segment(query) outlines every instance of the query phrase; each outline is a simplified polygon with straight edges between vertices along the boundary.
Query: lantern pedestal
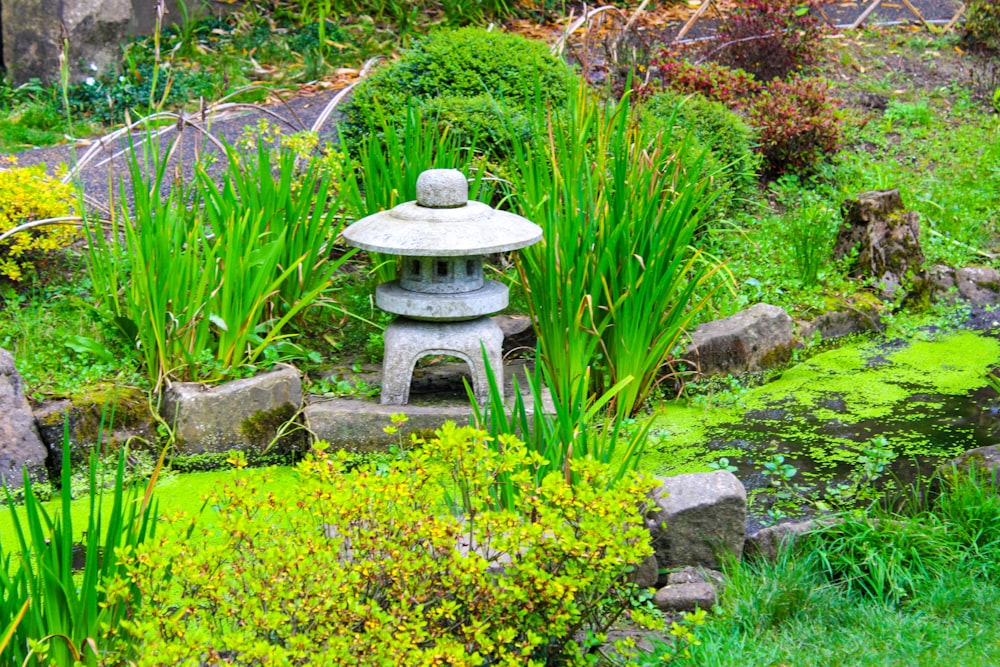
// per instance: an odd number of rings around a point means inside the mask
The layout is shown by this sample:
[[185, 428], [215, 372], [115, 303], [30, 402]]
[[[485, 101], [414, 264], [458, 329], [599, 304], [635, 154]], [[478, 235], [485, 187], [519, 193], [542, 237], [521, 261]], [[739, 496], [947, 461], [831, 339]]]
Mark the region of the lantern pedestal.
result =
[[381, 405], [404, 405], [408, 402], [412, 376], [416, 362], [426, 355], [450, 355], [463, 359], [470, 368], [474, 393], [478, 403], [485, 404], [489, 396], [489, 388], [483, 354], [484, 349], [501, 393], [503, 376], [502, 353], [503, 332], [494, 321], [486, 317], [466, 321], [438, 323], [399, 317], [388, 325], [384, 333], [384, 355], [381, 394]]
[[343, 239], [359, 249], [402, 257], [399, 278], [376, 287], [376, 303], [382, 310], [399, 316], [385, 331], [381, 404], [386, 405], [406, 405], [409, 398], [410, 384], [417, 359], [430, 354], [452, 355], [463, 359], [470, 368], [476, 400], [482, 405], [490, 397], [483, 351], [502, 391], [502, 330], [485, 316], [503, 309], [508, 305], [508, 286], [484, 278], [483, 269], [484, 256], [520, 249], [542, 240], [542, 229], [523, 217], [494, 209], [482, 202], [468, 200], [468, 180], [461, 172], [451, 169], [430, 169], [417, 176], [415, 200], [366, 217], [344, 229]]

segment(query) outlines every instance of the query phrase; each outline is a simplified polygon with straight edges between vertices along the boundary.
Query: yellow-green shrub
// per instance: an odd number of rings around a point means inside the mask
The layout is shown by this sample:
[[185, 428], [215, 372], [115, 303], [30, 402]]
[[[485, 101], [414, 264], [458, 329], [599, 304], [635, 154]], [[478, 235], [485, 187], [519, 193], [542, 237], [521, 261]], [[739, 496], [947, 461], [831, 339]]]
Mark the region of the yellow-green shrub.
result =
[[[26, 167], [16, 167], [16, 157], [0, 158], [0, 234], [28, 221], [65, 216], [70, 214], [73, 195], [71, 187], [46, 174], [43, 164]], [[16, 234], [0, 243], [0, 275], [15, 281], [20, 280], [33, 270], [33, 263], [41, 254], [67, 245], [78, 233], [76, 228], [63, 225], [49, 225]]]
[[[482, 431], [446, 424], [432, 440], [397, 464], [346, 472], [340, 459], [319, 447], [300, 465], [300, 484], [281, 497], [243, 478], [208, 502], [220, 512], [219, 526], [184, 539], [162, 538], [132, 554], [131, 581], [139, 588], [145, 603], [133, 621], [127, 622], [138, 665], [255, 664], [393, 665], [510, 665], [583, 664], [588, 629], [598, 636], [627, 607], [632, 587], [625, 573], [651, 551], [639, 507], [650, 485], [634, 477], [608, 490], [604, 467], [590, 460], [575, 463], [580, 478], [571, 489], [561, 474], [548, 475], [537, 486], [532, 472], [537, 460], [520, 442], [506, 438], [500, 447], [489, 448]], [[496, 511], [489, 496], [493, 480], [504, 471], [514, 471], [522, 488], [515, 511]], [[449, 512], [443, 500], [449, 494], [474, 511], [461, 518]]]

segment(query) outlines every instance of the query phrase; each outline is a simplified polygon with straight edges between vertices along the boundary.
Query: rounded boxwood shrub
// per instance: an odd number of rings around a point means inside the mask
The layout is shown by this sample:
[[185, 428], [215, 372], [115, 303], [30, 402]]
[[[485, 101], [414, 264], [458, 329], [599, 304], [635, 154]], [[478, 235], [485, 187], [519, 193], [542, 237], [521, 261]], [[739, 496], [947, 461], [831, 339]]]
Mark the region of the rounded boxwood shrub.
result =
[[653, 95], [644, 105], [644, 122], [648, 123], [653, 131], [661, 131], [673, 119], [674, 126], [682, 131], [673, 133], [673, 137], [682, 137], [684, 132], [690, 131], [701, 148], [708, 151], [704, 167], [705, 173], [712, 175], [719, 193], [716, 205], [724, 209], [733, 205], [737, 199], [750, 193], [756, 186], [761, 161], [754, 149], [755, 133], [742, 118], [723, 104], [696, 93], [688, 95], [669, 90]]
[[[361, 137], [390, 123], [401, 128], [409, 99], [414, 99], [425, 117], [439, 120], [468, 135], [479, 134], [483, 141], [509, 141], [519, 132], [525, 131], [526, 123], [517, 119], [518, 112], [539, 102], [559, 107], [566, 102], [574, 75], [565, 63], [550, 53], [546, 44], [517, 35], [469, 27], [452, 31], [439, 31], [417, 42], [398, 60], [384, 65], [359, 84], [345, 110], [345, 120], [340, 129], [342, 139], [349, 150]], [[488, 152], [499, 152], [486, 146]]]

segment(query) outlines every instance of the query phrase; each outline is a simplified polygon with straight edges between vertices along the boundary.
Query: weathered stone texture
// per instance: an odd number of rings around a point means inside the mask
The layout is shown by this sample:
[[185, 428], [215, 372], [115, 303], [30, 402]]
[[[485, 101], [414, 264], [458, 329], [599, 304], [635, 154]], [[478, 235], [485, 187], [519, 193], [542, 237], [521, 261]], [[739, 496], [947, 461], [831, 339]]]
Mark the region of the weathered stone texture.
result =
[[661, 486], [652, 492], [655, 505], [649, 521], [659, 568], [671, 569], [686, 566], [719, 567], [725, 555], [741, 556], [745, 537], [745, 527], [747, 515], [746, 491], [736, 476], [726, 470], [707, 473], [695, 473], [661, 479]]
[[702, 375], [729, 373], [738, 373], [765, 368], [788, 361], [793, 343], [793, 322], [789, 315], [779, 307], [761, 303], [729, 317], [699, 325], [692, 335], [692, 341], [685, 356]]
[[284, 367], [254, 377], [230, 382], [209, 388], [197, 383], [174, 383], [164, 393], [161, 414], [168, 424], [174, 429], [180, 453], [195, 454], [207, 452], [223, 452], [233, 449], [257, 452], [272, 439], [277, 430], [264, 423], [273, 415], [276, 421], [284, 421], [301, 406], [303, 398], [299, 373], [294, 367]]
[[[2, 0], [3, 55], [8, 74], [15, 86], [37, 77], [47, 83], [59, 81], [60, 65], [59, 57], [64, 47], [64, 37], [68, 42], [71, 80], [76, 81], [103, 71], [105, 67], [120, 62], [122, 44], [137, 35], [151, 34], [156, 24], [156, 0]], [[220, 13], [234, 6], [230, 3], [187, 1], [190, 15], [206, 11]], [[164, 26], [181, 21], [184, 17], [177, 0], [165, 0]]]
[[926, 279], [923, 269], [924, 257], [920, 243], [920, 227], [918, 215], [914, 212], [906, 212], [898, 190], [864, 192], [855, 199], [847, 200], [842, 204], [842, 215], [844, 222], [839, 232], [834, 249], [834, 258], [839, 259], [848, 255], [855, 247], [859, 251], [851, 267], [851, 274], [858, 277], [871, 277], [878, 281], [884, 294], [891, 295], [903, 283], [919, 283]]
[[22, 470], [26, 469], [33, 479], [43, 479], [47, 477], [45, 465], [46, 451], [37, 431], [33, 415], [24, 393], [22, 379], [15, 367], [13, 356], [7, 351], [0, 347], [0, 477], [10, 487], [21, 487], [23, 483], [23, 475]]

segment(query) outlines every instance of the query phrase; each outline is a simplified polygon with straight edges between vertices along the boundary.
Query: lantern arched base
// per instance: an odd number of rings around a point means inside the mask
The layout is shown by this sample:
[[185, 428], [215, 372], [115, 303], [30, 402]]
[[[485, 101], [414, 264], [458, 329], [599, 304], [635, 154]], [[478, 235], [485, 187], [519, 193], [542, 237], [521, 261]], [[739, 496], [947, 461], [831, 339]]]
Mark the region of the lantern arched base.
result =
[[384, 351], [383, 372], [380, 402], [384, 405], [404, 405], [408, 403], [411, 381], [416, 362], [422, 357], [435, 354], [455, 356], [463, 360], [469, 365], [475, 397], [479, 404], [485, 404], [489, 396], [489, 390], [483, 350], [502, 393], [502, 352], [503, 332], [494, 321], [486, 317], [466, 321], [438, 323], [399, 317], [387, 326], [384, 335]]

